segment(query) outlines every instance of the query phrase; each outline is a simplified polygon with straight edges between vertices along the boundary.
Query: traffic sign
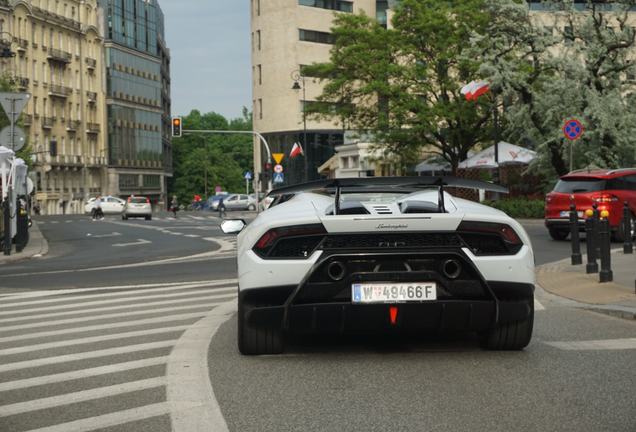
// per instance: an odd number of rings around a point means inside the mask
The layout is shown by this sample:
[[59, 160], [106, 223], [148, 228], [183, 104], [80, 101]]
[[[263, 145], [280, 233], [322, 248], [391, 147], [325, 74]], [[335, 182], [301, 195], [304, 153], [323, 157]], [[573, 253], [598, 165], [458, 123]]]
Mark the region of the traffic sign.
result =
[[247, 171], [244, 175], [244, 179], [247, 180], [251, 180], [252, 178], [252, 173], [249, 171]]
[[281, 172], [282, 174], [284, 170], [282, 165], [278, 164], [274, 166], [274, 172], [280, 174]]
[[274, 173], [273, 178], [273, 183], [283, 183], [284, 181], [284, 174], [282, 173]]
[[563, 131], [565, 138], [573, 141], [579, 138], [583, 133], [584, 129], [580, 121], [576, 119], [570, 119], [565, 122], [563, 127]]
[[12, 130], [12, 126], [5, 126], [0, 132], [0, 144], [11, 149], [16, 152], [20, 150], [24, 147], [26, 141], [25, 132], [20, 128], [16, 126], [13, 127], [13, 140], [11, 134]]
[[0, 104], [3, 108], [9, 119], [12, 123], [11, 113], [20, 114], [23, 110], [27, 103], [31, 99], [31, 94], [27, 93], [0, 93]]
[[284, 153], [273, 153], [272, 156], [276, 162], [277, 164], [281, 164], [282, 161], [284, 157]]

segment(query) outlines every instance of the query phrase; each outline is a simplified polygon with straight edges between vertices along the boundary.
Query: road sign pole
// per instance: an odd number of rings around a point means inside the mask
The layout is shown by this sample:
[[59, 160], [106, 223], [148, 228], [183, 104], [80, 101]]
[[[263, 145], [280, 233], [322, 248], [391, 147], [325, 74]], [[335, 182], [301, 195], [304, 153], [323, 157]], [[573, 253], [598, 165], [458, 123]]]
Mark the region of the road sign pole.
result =
[[11, 112], [10, 117], [11, 125], [10, 123], [11, 129], [11, 148], [14, 152], [15, 150], [15, 99], [11, 99]]

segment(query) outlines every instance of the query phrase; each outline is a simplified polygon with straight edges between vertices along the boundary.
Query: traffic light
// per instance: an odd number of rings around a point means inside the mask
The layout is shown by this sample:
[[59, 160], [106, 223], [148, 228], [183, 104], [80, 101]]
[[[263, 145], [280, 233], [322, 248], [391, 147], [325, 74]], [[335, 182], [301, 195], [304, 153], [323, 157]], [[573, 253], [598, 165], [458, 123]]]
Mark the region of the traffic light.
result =
[[181, 137], [182, 135], [182, 118], [180, 117], [173, 117], [172, 120], [172, 136], [175, 137]]

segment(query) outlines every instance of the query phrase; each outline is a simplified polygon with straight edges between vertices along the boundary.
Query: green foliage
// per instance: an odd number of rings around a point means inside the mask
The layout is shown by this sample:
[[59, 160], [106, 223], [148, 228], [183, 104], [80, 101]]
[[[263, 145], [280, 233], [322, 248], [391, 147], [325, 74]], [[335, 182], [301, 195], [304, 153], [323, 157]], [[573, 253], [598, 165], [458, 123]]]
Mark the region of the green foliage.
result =
[[632, 60], [635, 43], [635, 31], [628, 22], [628, 10], [636, 4], [635, 0], [619, 0], [612, 3], [610, 12], [605, 4], [591, 1], [576, 5], [570, 0], [545, 1], [544, 5], [558, 12], [540, 21], [533, 19], [526, 4], [516, 4], [511, 0], [486, 0], [487, 11], [491, 18], [485, 32], [474, 32], [472, 43], [473, 47], [465, 53], [480, 62], [479, 74], [488, 80], [506, 103], [504, 111], [506, 140], [536, 149], [540, 155], [532, 169], [547, 179], [569, 172], [569, 143], [563, 137], [561, 129], [566, 119], [576, 117], [584, 123], [585, 134], [574, 146], [574, 169], [587, 166], [610, 167], [631, 166], [634, 162], [636, 143], [636, 105], [633, 100], [633, 83], [625, 79], [627, 74], [636, 74], [636, 66]]
[[491, 133], [489, 122], [492, 102], [483, 97], [477, 102], [467, 102], [460, 93], [461, 87], [473, 78], [479, 64], [461, 55], [464, 49], [470, 45], [471, 30], [481, 31], [486, 25], [489, 17], [484, 10], [484, 0], [459, 0], [442, 2], [437, 0], [402, 0], [396, 8], [391, 29], [384, 29], [375, 19], [365, 15], [339, 14], [331, 31], [337, 37], [329, 62], [306, 67], [305, 74], [318, 77], [326, 84], [319, 100], [331, 104], [311, 106], [314, 116], [340, 119], [345, 128], [370, 133], [383, 151], [385, 158], [392, 158], [400, 165], [406, 165], [420, 160], [423, 147], [448, 160], [454, 171], [459, 162], [467, 157], [468, 151], [478, 144], [489, 140]]
[[[206, 188], [205, 179], [207, 170], [207, 185], [208, 195], [214, 195], [215, 186], [220, 185], [225, 191], [236, 192], [245, 191], [245, 182], [243, 176], [246, 171], [253, 171], [253, 141], [251, 135], [211, 135], [185, 134], [182, 138], [173, 138], [173, 164], [174, 172], [170, 187], [170, 195], [177, 194], [180, 203], [184, 204], [192, 201], [194, 194], [204, 195]], [[234, 119], [229, 121], [221, 115], [214, 112], [203, 114], [196, 110], [191, 111], [189, 115], [183, 117], [183, 128], [194, 130], [229, 130], [252, 131], [251, 113], [244, 108], [242, 118]]]
[[530, 200], [523, 198], [517, 198], [513, 199], [505, 199], [494, 201], [483, 202], [483, 204], [491, 206], [504, 212], [513, 218], [523, 218], [532, 219], [536, 218], [540, 219], [544, 217], [544, 200]]

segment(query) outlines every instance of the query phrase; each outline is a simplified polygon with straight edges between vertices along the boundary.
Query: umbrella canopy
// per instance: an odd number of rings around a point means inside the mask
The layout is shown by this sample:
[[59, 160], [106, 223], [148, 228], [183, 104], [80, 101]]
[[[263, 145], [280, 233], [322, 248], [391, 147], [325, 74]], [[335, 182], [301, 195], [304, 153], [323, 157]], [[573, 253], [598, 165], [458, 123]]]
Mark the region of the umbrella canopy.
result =
[[459, 163], [459, 168], [463, 169], [478, 168], [494, 168], [498, 166], [513, 164], [529, 164], [536, 156], [536, 152], [515, 145], [502, 141], [498, 143], [499, 160], [499, 164], [495, 163], [494, 150], [494, 146], [489, 147]]
[[8, 159], [12, 158], [15, 154], [12, 150], [4, 146], [0, 146], [0, 163], [3, 161], [8, 161]]
[[433, 157], [435, 158], [430, 158], [420, 163], [415, 167], [415, 171], [419, 173], [422, 172], [435, 172], [450, 171], [450, 164], [442, 158], [438, 157]]

